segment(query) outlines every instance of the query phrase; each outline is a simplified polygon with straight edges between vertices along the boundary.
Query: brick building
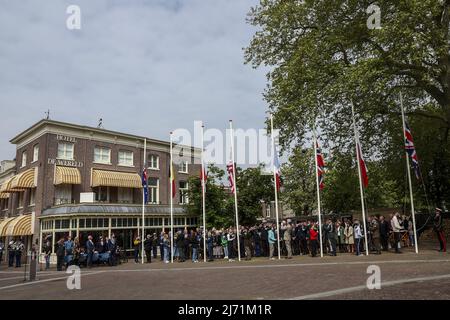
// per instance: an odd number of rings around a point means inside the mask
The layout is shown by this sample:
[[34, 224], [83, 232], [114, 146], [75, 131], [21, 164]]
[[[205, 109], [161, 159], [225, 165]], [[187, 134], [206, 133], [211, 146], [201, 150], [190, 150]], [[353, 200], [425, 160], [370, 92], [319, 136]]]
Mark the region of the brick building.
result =
[[[54, 241], [67, 235], [78, 236], [83, 246], [89, 233], [95, 237], [115, 235], [121, 248], [131, 249], [133, 238], [139, 234], [142, 228], [142, 186], [141, 177], [144, 160], [148, 168], [149, 184], [149, 204], [145, 206], [145, 225], [146, 233], [157, 233], [170, 227], [170, 199], [169, 190], [170, 144], [167, 142], [118, 132], [49, 120], [42, 120], [18, 135], [10, 141], [17, 146], [15, 167], [9, 169], [9, 175], [0, 175], [0, 238], [5, 242], [18, 237], [24, 240], [28, 249], [35, 243], [42, 247], [43, 238], [50, 236]], [[190, 147], [190, 156], [181, 155], [174, 166], [177, 194], [174, 200], [174, 224], [176, 228], [188, 228], [197, 226], [198, 217], [187, 215], [184, 211], [182, 205], [187, 202], [188, 178], [193, 175], [199, 176], [200, 166], [194, 163], [194, 159], [199, 157], [199, 151]], [[147, 149], [144, 155], [144, 142], [147, 138]]]

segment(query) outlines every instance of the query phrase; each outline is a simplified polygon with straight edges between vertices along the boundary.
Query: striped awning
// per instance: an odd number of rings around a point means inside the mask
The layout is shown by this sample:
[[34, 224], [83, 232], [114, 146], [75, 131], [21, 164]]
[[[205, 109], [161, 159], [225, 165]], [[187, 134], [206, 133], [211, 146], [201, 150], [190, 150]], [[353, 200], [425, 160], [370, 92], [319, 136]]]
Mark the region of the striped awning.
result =
[[135, 188], [142, 188], [142, 184], [141, 177], [136, 173], [128, 173], [112, 171], [99, 170], [93, 169], [92, 172], [91, 187], [97, 187], [101, 186], [110, 187]]
[[10, 217], [12, 218], [7, 218], [1, 221], [0, 222], [0, 237], [2, 237], [6, 236], [6, 231], [8, 224], [14, 220], [16, 218], [14, 217]]
[[22, 215], [15, 218], [10, 222], [8, 223], [5, 234], [7, 236], [26, 236], [31, 235], [33, 234], [32, 225], [32, 214], [25, 214], [27, 215]]
[[10, 188], [8, 191], [16, 192], [19, 191], [23, 191], [24, 189], [35, 188], [37, 184], [37, 175], [38, 169], [36, 168], [32, 168], [14, 176], [11, 182]]
[[77, 185], [81, 184], [81, 175], [79, 169], [71, 167], [56, 166], [55, 173], [54, 185], [68, 184], [69, 185]]
[[14, 176], [6, 180], [1, 184], [0, 189], [0, 195], [3, 194], [8, 193], [8, 190], [11, 190], [11, 183], [14, 178]]
[[9, 193], [0, 193], [0, 199], [7, 199], [11, 196], [10, 195]]

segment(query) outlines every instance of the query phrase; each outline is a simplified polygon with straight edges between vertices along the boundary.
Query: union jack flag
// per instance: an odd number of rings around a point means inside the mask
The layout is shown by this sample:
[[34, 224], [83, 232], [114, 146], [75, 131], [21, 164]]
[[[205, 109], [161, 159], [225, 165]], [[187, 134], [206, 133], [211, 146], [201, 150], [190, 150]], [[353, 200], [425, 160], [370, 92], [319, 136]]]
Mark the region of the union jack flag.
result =
[[412, 166], [414, 170], [417, 179], [420, 180], [420, 170], [419, 165], [418, 158], [414, 144], [412, 134], [408, 124], [405, 119], [405, 130], [404, 134], [405, 142], [405, 148], [410, 157], [412, 161]]
[[325, 166], [324, 158], [321, 151], [321, 150], [317, 141], [316, 142], [316, 149], [317, 167], [317, 171], [319, 183], [319, 187], [321, 191], [324, 187], [324, 176], [325, 170], [324, 172]]

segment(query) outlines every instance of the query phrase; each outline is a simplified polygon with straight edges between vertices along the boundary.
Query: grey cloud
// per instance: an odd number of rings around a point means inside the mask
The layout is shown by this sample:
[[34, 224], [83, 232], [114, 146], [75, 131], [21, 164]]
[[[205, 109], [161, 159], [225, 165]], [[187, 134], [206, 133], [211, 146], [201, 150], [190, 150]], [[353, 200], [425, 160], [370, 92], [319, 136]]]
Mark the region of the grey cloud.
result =
[[[0, 105], [2, 117], [0, 135], [0, 159], [13, 158], [15, 148], [8, 143], [9, 139], [43, 117], [46, 110], [50, 107], [53, 119], [95, 126], [98, 118], [102, 116], [106, 128], [168, 140], [168, 132], [176, 128], [193, 129], [193, 120], [204, 120], [208, 127], [227, 128], [228, 119], [234, 119], [237, 127], [258, 128], [263, 126], [266, 106], [261, 94], [265, 86], [264, 70], [255, 70], [243, 64], [243, 50], [255, 30], [245, 22], [246, 13], [258, 0], [116, 1], [68, 1], [53, 0], [49, 1], [1, 1], [0, 24]], [[82, 31], [70, 31], [66, 29], [66, 6], [78, 3], [82, 12]]]

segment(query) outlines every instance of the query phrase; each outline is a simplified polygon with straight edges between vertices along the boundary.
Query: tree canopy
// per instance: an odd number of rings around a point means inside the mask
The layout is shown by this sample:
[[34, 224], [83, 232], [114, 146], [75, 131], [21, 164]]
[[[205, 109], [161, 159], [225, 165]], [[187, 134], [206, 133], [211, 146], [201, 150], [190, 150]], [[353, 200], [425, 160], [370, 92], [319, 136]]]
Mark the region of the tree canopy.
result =
[[[424, 183], [434, 202], [439, 205], [448, 200], [450, 196], [448, 169], [450, 165], [449, 139], [450, 121], [450, 17], [449, 13], [450, 1], [422, 0], [374, 1], [360, 0], [263, 0], [248, 13], [248, 21], [258, 29], [245, 52], [246, 61], [255, 67], [268, 66], [268, 86], [264, 94], [270, 111], [274, 113], [275, 127], [280, 128], [280, 140], [284, 150], [305, 145], [308, 140], [308, 134], [314, 122], [331, 154], [352, 153], [353, 136], [351, 108], [353, 102], [364, 153], [370, 162], [379, 162], [376, 166], [385, 168], [382, 176], [373, 175], [371, 180], [380, 186], [387, 183], [399, 191], [404, 184], [405, 165], [399, 99], [399, 93], [403, 93], [405, 111], [414, 135], [422, 169]], [[370, 14], [365, 11], [373, 3], [380, 7], [381, 29], [369, 29], [367, 24]], [[417, 185], [415, 193], [423, 200], [423, 193]]]

